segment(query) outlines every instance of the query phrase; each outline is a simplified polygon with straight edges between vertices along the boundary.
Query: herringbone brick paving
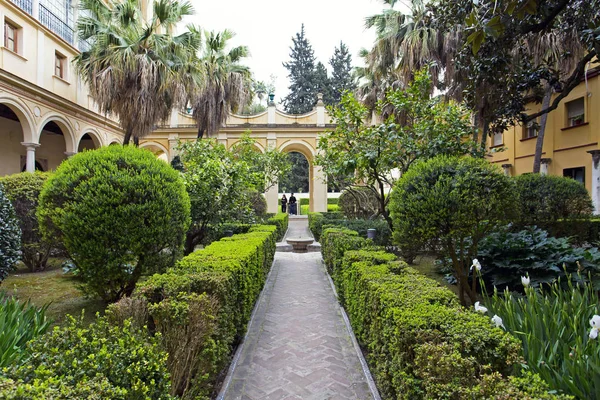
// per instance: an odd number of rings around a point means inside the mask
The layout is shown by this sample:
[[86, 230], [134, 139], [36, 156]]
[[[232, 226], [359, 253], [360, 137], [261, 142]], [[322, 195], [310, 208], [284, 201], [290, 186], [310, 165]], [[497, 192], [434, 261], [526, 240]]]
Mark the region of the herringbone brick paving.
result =
[[[327, 278], [320, 253], [283, 253], [277, 252], [270, 276], [252, 321], [249, 325], [249, 332], [242, 346], [240, 358], [231, 375], [223, 398], [227, 400], [290, 399], [369, 399], [373, 398], [349, 333], [344, 322], [339, 305]], [[288, 235], [301, 232], [306, 221], [294, 221]]]

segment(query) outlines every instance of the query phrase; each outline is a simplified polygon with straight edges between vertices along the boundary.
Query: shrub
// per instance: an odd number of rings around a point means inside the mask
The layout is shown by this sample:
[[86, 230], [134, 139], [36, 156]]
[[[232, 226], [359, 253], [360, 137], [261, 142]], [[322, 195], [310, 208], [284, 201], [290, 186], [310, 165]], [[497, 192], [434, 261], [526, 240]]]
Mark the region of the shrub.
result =
[[7, 376], [15, 383], [2, 388], [0, 398], [26, 398], [20, 393], [29, 392], [41, 398], [89, 398], [87, 397], [67, 397], [65, 393], [72, 395], [92, 394], [96, 390], [96, 396], [105, 395], [112, 399], [134, 400], [141, 399], [169, 399], [169, 375], [165, 367], [167, 356], [159, 347], [158, 338], [154, 339], [135, 329], [127, 322], [121, 327], [111, 326], [103, 317], [87, 327], [83, 327], [83, 322], [72, 319], [66, 327], [55, 327], [53, 331], [34, 340], [28, 346], [28, 350], [31, 355], [26, 363], [8, 371]]
[[328, 204], [327, 207], [327, 212], [338, 212], [339, 210], [339, 206], [336, 204]]
[[338, 205], [339, 203], [339, 198], [329, 198], [328, 196], [327, 203], [329, 205]]
[[332, 227], [344, 227], [358, 232], [359, 236], [366, 238], [368, 233], [368, 229], [375, 229], [376, 231], [375, 237], [373, 240], [374, 244], [381, 246], [389, 246], [391, 243], [391, 235], [392, 233], [387, 222], [382, 219], [367, 220], [361, 219], [356, 219], [352, 220], [334, 220], [326, 221], [323, 226], [323, 230]]
[[10, 202], [5, 196], [2, 184], [0, 184], [0, 282], [4, 280], [21, 256], [21, 233], [14, 210]]
[[342, 192], [338, 201], [339, 209], [341, 210], [345, 217], [352, 219], [353, 218], [359, 218], [366, 219], [371, 218], [379, 214], [380, 207], [377, 195], [375, 191], [368, 187], [356, 186]]
[[533, 174], [524, 174], [513, 178], [516, 186], [520, 209], [520, 221], [522, 225], [532, 225], [542, 221], [554, 221], [560, 219], [580, 218], [590, 215], [593, 210], [591, 198], [584, 185], [570, 178], [549, 175]]
[[284, 237], [286, 233], [288, 228], [289, 216], [287, 213], [279, 213], [267, 219], [267, 224], [273, 225], [277, 226], [277, 241], [281, 241]]
[[234, 343], [242, 337], [256, 300], [263, 286], [274, 257], [278, 227], [273, 225], [258, 225], [251, 228], [248, 233], [225, 238], [187, 256], [164, 274], [157, 274], [138, 285], [136, 296], [143, 298], [148, 302], [152, 325], [163, 334], [164, 346], [170, 351], [169, 368], [173, 376], [173, 393], [187, 399], [203, 398], [209, 396], [218, 377], [229, 361]]
[[248, 193], [248, 201], [250, 202], [252, 211], [255, 217], [261, 222], [266, 216], [267, 212], [267, 203], [265, 198], [263, 194], [256, 191], [252, 191]]
[[86, 291], [98, 295], [106, 301], [113, 301], [132, 293], [139, 278], [147, 272], [163, 270], [179, 257], [185, 233], [189, 224], [190, 202], [179, 173], [163, 162], [155, 158], [151, 152], [133, 147], [108, 146], [97, 150], [80, 153], [65, 161], [48, 180], [40, 196], [38, 215], [44, 236], [49, 238], [55, 235], [63, 241], [84, 282]]
[[299, 215], [306, 215], [310, 212], [309, 209], [310, 206], [308, 205], [301, 205], [300, 207], [300, 211]]
[[226, 236], [226, 232], [229, 231], [234, 234], [247, 233], [252, 226], [251, 224], [231, 223], [226, 223], [216, 226], [209, 226], [203, 243], [206, 246], [213, 242], [217, 241]]
[[571, 239], [573, 244], [580, 245], [593, 244], [600, 242], [600, 219], [568, 219], [566, 220], [542, 221], [537, 222], [537, 226], [547, 231], [551, 236], [558, 237], [567, 237]]
[[326, 224], [330, 225], [335, 224], [335, 221], [339, 221], [344, 220], [344, 215], [340, 212], [330, 212], [324, 213], [316, 212], [308, 213], [308, 218], [309, 228], [315, 238], [315, 240], [320, 241], [321, 234], [323, 229], [323, 225]]
[[[469, 268], [477, 253], [477, 244], [483, 237], [509, 218], [514, 207], [513, 185], [509, 178], [502, 174], [498, 168], [485, 160], [468, 157], [462, 158], [441, 156], [414, 165], [402, 176], [391, 195], [390, 209], [395, 231], [394, 241], [400, 245], [409, 238], [411, 246], [422, 248], [428, 245], [437, 250], [439, 254], [446, 256], [457, 254], [457, 249], [465, 249], [453, 261], [453, 268], [458, 280], [459, 296], [462, 303], [466, 304], [466, 294], [474, 304], [477, 298], [474, 278], [469, 286]], [[474, 245], [466, 247], [469, 237]]]
[[[487, 284], [500, 287], [508, 286], [513, 290], [522, 289], [521, 276], [529, 276], [531, 285], [536, 287], [543, 283], [550, 283], [561, 277], [579, 271], [583, 274], [573, 276], [584, 279], [589, 272], [593, 278], [597, 278], [600, 271], [600, 253], [596, 248], [586, 249], [572, 246], [567, 238], [558, 238], [550, 237], [546, 231], [533, 227], [520, 231], [514, 232], [504, 228], [490, 234], [480, 241], [476, 256], [482, 266], [481, 275]], [[451, 264], [451, 260], [445, 259], [446, 266]]]
[[52, 249], [51, 243], [42, 240], [42, 236], [39, 230], [39, 225], [36, 213], [38, 205], [38, 198], [43, 186], [49, 175], [48, 173], [35, 172], [34, 174], [26, 172], [15, 174], [1, 178], [0, 181], [4, 187], [6, 196], [11, 202], [15, 210], [19, 223], [22, 234], [22, 262], [33, 272], [45, 269], [48, 258]]
[[522, 342], [526, 361], [529, 369], [541, 376], [550, 387], [572, 395], [579, 399], [600, 400], [600, 344], [597, 339], [591, 339], [588, 334], [590, 327], [590, 319], [595, 315], [600, 314], [597, 291], [591, 283], [574, 285], [572, 281], [578, 279], [567, 277], [568, 290], [564, 290], [560, 281], [537, 289], [530, 287], [525, 288], [526, 297], [516, 296], [507, 291], [500, 295], [496, 290], [492, 296], [485, 299], [485, 304], [489, 309], [489, 313], [501, 316], [506, 329]]
[[14, 297], [7, 297], [4, 291], [0, 293], [0, 369], [8, 366], [12, 364], [20, 364], [26, 355], [25, 348], [28, 341], [46, 332], [52, 322], [48, 320], [45, 315], [48, 305], [39, 308], [32, 305], [28, 302], [25, 303], [21, 302]]
[[[548, 393], [548, 388], [536, 375], [527, 374], [522, 377], [508, 377], [520, 361], [520, 346], [517, 340], [493, 325], [488, 317], [463, 309], [452, 292], [414, 270], [401, 261], [396, 261], [394, 256], [377, 249], [365, 250], [366, 240], [357, 238], [356, 232], [338, 229], [328, 229], [323, 234], [322, 250], [329, 266], [341, 300], [347, 312], [358, 341], [366, 351], [370, 367], [383, 398], [412, 399], [507, 398], [552, 399], [563, 398]], [[505, 393], [510, 393], [512, 397], [499, 397]], [[349, 251], [352, 247], [360, 250]]]
[[308, 206], [309, 204], [310, 199], [308, 198], [301, 198], [299, 199], [299, 203], [301, 206], [305, 205], [303, 206]]

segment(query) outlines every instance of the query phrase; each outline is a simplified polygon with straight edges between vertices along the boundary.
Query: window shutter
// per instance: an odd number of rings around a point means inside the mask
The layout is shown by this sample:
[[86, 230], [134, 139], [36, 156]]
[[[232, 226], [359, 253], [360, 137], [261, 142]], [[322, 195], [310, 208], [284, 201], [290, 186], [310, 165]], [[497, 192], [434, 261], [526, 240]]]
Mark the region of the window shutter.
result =
[[570, 119], [581, 115], [584, 114], [584, 100], [585, 99], [582, 98], [575, 100], [568, 103], [568, 118]]

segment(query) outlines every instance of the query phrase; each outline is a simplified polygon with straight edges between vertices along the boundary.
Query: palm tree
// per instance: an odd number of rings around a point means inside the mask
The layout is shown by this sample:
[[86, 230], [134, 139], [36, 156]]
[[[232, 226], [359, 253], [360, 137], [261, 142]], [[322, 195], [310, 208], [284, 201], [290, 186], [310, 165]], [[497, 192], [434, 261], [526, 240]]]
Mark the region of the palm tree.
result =
[[249, 68], [240, 64], [240, 60], [250, 54], [246, 46], [238, 46], [226, 53], [227, 43], [235, 34], [228, 29], [222, 32], [205, 32], [205, 43], [203, 53], [201, 57], [201, 68], [205, 77], [205, 81], [193, 94], [190, 100], [193, 109], [192, 114], [198, 125], [198, 138], [202, 138], [205, 132], [209, 137], [218, 131], [227, 118], [230, 112], [234, 112], [250, 100], [251, 86], [251, 76]]
[[128, 144], [132, 138], [137, 144], [140, 137], [147, 135], [159, 121], [165, 121], [173, 108], [183, 106], [187, 99], [187, 93], [193, 85], [200, 83], [201, 75], [197, 69], [196, 54], [201, 44], [200, 32], [193, 28], [175, 37], [170, 33], [182, 17], [194, 13], [191, 4], [186, 1], [157, 0], [153, 4], [153, 18], [149, 21], [143, 21], [139, 0], [112, 1], [107, 4], [102, 0], [82, 0], [82, 16], [78, 21], [78, 38], [91, 44], [90, 49], [75, 57], [76, 69], [88, 86], [91, 95], [102, 113], [112, 113], [117, 116], [125, 133], [124, 144]]

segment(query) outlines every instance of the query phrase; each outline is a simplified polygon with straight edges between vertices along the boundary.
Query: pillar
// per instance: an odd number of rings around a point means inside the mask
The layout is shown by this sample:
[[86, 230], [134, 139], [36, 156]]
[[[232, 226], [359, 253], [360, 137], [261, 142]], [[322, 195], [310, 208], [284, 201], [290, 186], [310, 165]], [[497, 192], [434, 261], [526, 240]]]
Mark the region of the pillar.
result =
[[32, 0], [32, 17], [38, 20], [39, 20], [39, 0]]
[[318, 93], [317, 98], [318, 96], [318, 100], [316, 105], [317, 117], [317, 127], [324, 127], [325, 125], [325, 106], [323, 100], [323, 95], [322, 93]]
[[179, 137], [178, 133], [174, 133], [176, 134], [169, 134], [168, 143], [169, 143], [168, 154], [169, 161], [172, 161], [175, 156], [179, 155], [179, 151], [177, 147], [178, 145]]
[[540, 174], [543, 175], [548, 175], [548, 167], [551, 161], [551, 159], [549, 158], [542, 158], [541, 161], [540, 170]]
[[511, 170], [512, 164], [503, 164], [502, 166], [504, 174], [507, 176], [511, 176]]
[[66, 158], [70, 158], [76, 154], [78, 153], [76, 152], [69, 152], [67, 151], [63, 153], [68, 157]]
[[27, 152], [26, 157], [26, 171], [30, 173], [34, 173], [35, 171], [35, 149], [41, 145], [37, 143], [28, 143], [22, 142], [21, 144], [26, 147]]
[[267, 120], [268, 125], [274, 125], [276, 120], [275, 121], [276, 115], [276, 109], [275, 102], [273, 101], [269, 101], [267, 110], [268, 122]]
[[591, 194], [592, 200], [594, 207], [594, 214], [600, 214], [600, 150], [592, 150], [587, 152], [590, 153], [592, 157], [592, 165], [591, 188]]
[[279, 201], [279, 192], [278, 183], [276, 183], [265, 192], [265, 198], [267, 202], [267, 213], [276, 213], [280, 212]]
[[313, 165], [313, 180], [310, 185], [313, 185], [313, 196], [310, 202], [311, 208], [313, 212], [327, 212], [327, 178], [325, 174], [320, 166]]

